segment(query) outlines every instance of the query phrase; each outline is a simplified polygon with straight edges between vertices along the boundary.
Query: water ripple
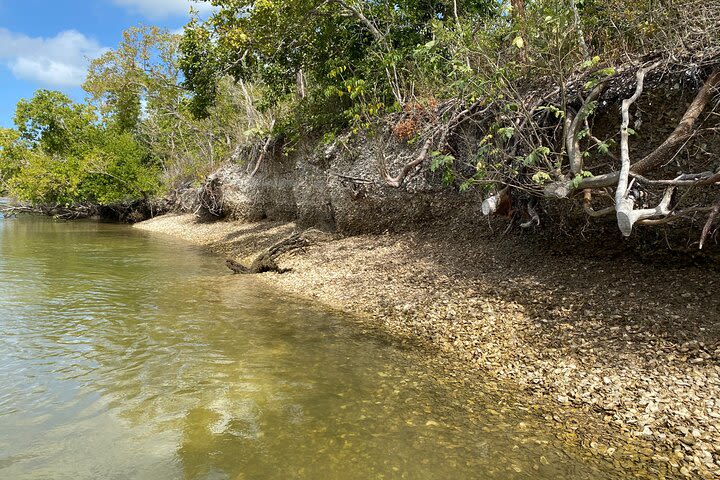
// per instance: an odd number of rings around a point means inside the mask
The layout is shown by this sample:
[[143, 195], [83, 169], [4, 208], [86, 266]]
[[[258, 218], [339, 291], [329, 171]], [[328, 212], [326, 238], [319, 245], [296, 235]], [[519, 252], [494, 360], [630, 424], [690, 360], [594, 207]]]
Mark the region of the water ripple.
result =
[[310, 479], [425, 478], [502, 479], [525, 478], [610, 478], [599, 465], [590, 465], [562, 450], [542, 429], [542, 419], [532, 417], [484, 391], [467, 391], [435, 370], [424, 359], [381, 340], [362, 336], [345, 321], [276, 295], [248, 278], [226, 276], [220, 260], [193, 248], [114, 225], [26, 218], [0, 222], [0, 479], [112, 479], [305, 478]]

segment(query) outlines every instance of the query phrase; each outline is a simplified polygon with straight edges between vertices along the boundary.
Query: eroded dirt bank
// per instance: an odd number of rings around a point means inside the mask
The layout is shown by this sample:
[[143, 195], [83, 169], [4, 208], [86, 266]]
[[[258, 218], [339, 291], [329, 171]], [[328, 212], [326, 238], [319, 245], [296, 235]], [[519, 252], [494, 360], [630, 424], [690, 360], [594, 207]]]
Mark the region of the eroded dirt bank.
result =
[[[267, 273], [262, 277], [285, 290], [353, 313], [395, 335], [423, 341], [448, 353], [465, 375], [486, 372], [518, 386], [548, 408], [547, 418], [569, 441], [578, 443], [620, 465], [631, 462], [656, 478], [720, 478], [720, 295], [720, 274], [703, 269], [645, 265], [630, 258], [600, 258], [582, 254], [554, 254], [531, 247], [514, 237], [482, 236], [464, 229], [440, 228], [410, 233], [340, 237], [315, 232], [311, 247], [279, 258], [280, 265], [293, 271], [282, 275]], [[173, 235], [247, 262], [255, 253], [293, 232], [295, 224], [277, 222], [244, 223], [236, 222], [197, 223], [193, 215], [163, 216], [137, 225], [141, 229]]]

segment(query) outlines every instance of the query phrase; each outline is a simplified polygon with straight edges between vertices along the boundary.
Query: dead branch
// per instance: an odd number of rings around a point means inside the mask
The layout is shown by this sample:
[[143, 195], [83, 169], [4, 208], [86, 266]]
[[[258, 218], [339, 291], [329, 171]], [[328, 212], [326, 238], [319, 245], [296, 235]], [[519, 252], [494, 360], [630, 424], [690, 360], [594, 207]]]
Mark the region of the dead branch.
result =
[[713, 172], [703, 172], [695, 174], [683, 174], [672, 180], [651, 180], [631, 171], [630, 176], [637, 180], [637, 182], [654, 185], [677, 186], [691, 186], [702, 185], [713, 177]]
[[252, 179], [257, 172], [264, 159], [268, 152], [272, 139], [272, 135], [268, 135], [267, 139], [256, 162], [256, 164], [254, 168], [250, 174], [248, 178]]
[[657, 219], [645, 219], [637, 222], [638, 225], [655, 226], [666, 224], [680, 219], [692, 214], [701, 213], [707, 213], [712, 211], [713, 207], [692, 207], [683, 210], [670, 212], [667, 216]]
[[359, 184], [370, 185], [374, 183], [373, 181], [364, 178], [351, 176], [330, 171], [332, 172], [327, 173], [330, 175], [349, 182]]
[[565, 140], [567, 152], [570, 164], [570, 173], [573, 178], [583, 170], [583, 161], [582, 152], [580, 149], [580, 141], [578, 137], [578, 131], [582, 123], [587, 117], [590, 104], [596, 100], [602, 92], [608, 80], [606, 80], [595, 87], [584, 101], [577, 114], [573, 117], [572, 115], [566, 114], [565, 123]]
[[4, 206], [0, 208], [0, 213], [5, 218], [17, 216], [19, 214], [39, 214], [49, 216], [62, 220], [74, 220], [88, 218], [98, 214], [99, 210], [98, 205], [92, 204], [81, 203], [68, 206], [59, 204], [31, 205], [18, 205]]
[[528, 204], [526, 210], [530, 218], [527, 222], [520, 223], [520, 227], [525, 229], [530, 227], [534, 225], [540, 226], [540, 218], [537, 212], [530, 203]]
[[[651, 153], [631, 166], [630, 172], [640, 174], [646, 173], [662, 165], [676, 153], [685, 143], [693, 133], [695, 125], [699, 116], [713, 97], [716, 89], [720, 84], [720, 70], [715, 70], [708, 78], [683, 116], [677, 127], [667, 139]], [[620, 177], [620, 171], [582, 179], [577, 186], [578, 189], [597, 188], [609, 187], [617, 184]], [[572, 189], [569, 182], [562, 182], [564, 185], [554, 184], [549, 185], [545, 192], [550, 196], [566, 197]], [[717, 177], [712, 183], [720, 182], [720, 173]], [[707, 182], [700, 185], [707, 185]]]
[[446, 145], [446, 141], [449, 134], [455, 131], [455, 129], [468, 120], [474, 117], [487, 113], [492, 108], [493, 103], [488, 104], [483, 110], [476, 110], [482, 103], [481, 99], [476, 101], [468, 107], [458, 112], [449, 120], [444, 128], [443, 128], [438, 145], [438, 149], [442, 150]]
[[671, 214], [670, 204], [676, 187], [669, 187], [666, 190], [661, 201], [658, 206], [652, 209], [643, 209], [633, 210], [635, 200], [632, 193], [623, 199], [623, 204], [616, 206], [616, 210], [618, 221], [618, 225], [624, 236], [628, 237], [631, 233], [633, 225], [656, 217], [667, 216]]
[[35, 213], [43, 213], [37, 207], [33, 207], [22, 205], [17, 206], [4, 206], [0, 207], [0, 213], [6, 218], [17, 216], [18, 214]]
[[337, 4], [347, 12], [352, 15], [364, 25], [375, 39], [379, 43], [387, 48], [387, 42], [385, 37], [369, 19], [358, 9], [343, 0], [333, 0]]
[[706, 186], [720, 183], [720, 173], [716, 173], [711, 177], [706, 180], [702, 181], [698, 183], [698, 186]]
[[224, 212], [224, 201], [221, 188], [222, 182], [219, 176], [213, 175], [207, 179], [200, 189], [198, 195], [199, 205], [195, 213], [197, 217], [201, 211], [206, 212], [215, 217], [222, 217]]

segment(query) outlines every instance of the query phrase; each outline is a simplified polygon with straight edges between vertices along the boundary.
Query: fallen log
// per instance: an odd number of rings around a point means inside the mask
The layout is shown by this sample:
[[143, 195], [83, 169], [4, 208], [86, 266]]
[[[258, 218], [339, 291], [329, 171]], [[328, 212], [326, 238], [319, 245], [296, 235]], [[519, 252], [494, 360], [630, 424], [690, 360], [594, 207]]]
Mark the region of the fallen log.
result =
[[285, 253], [306, 247], [309, 243], [307, 239], [303, 236], [305, 232], [294, 232], [294, 233], [260, 253], [254, 260], [249, 267], [242, 264], [230, 258], [226, 259], [226, 266], [235, 274], [255, 274], [268, 272], [285, 273], [291, 270], [278, 267], [276, 260], [279, 256]]

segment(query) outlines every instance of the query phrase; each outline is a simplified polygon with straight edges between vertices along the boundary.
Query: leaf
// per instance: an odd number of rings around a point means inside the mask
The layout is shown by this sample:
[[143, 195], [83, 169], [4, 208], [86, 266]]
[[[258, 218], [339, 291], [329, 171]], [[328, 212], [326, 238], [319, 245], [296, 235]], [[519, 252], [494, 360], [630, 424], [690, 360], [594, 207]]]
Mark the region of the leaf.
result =
[[549, 174], [545, 172], [541, 171], [540, 171], [536, 173], [535, 173], [532, 178], [533, 182], [534, 182], [541, 185], [550, 180], [551, 178]]
[[[444, 155], [439, 152], [434, 152], [431, 154], [432, 158], [430, 169], [434, 172], [440, 168], [443, 167], [449, 170], [453, 163], [455, 159], [452, 155]], [[444, 173], [447, 175], [447, 172]]]
[[505, 138], [507, 140], [511, 139], [515, 133], [515, 129], [512, 127], [504, 127], [497, 130], [498, 135]]
[[524, 41], [522, 37], [521, 36], [517, 36], [513, 41], [512, 44], [519, 49], [522, 49], [524, 46]]
[[537, 111], [538, 110], [546, 110], [552, 113], [555, 117], [556, 118], [560, 119], [564, 119], [565, 115], [565, 112], [557, 107], [553, 105], [546, 105], [548, 106], [544, 106], [538, 107]]
[[580, 173], [576, 174], [574, 178], [572, 179], [571, 184], [572, 189], [577, 189], [581, 182], [584, 178], [592, 177], [593, 175], [591, 172], [582, 170]]

